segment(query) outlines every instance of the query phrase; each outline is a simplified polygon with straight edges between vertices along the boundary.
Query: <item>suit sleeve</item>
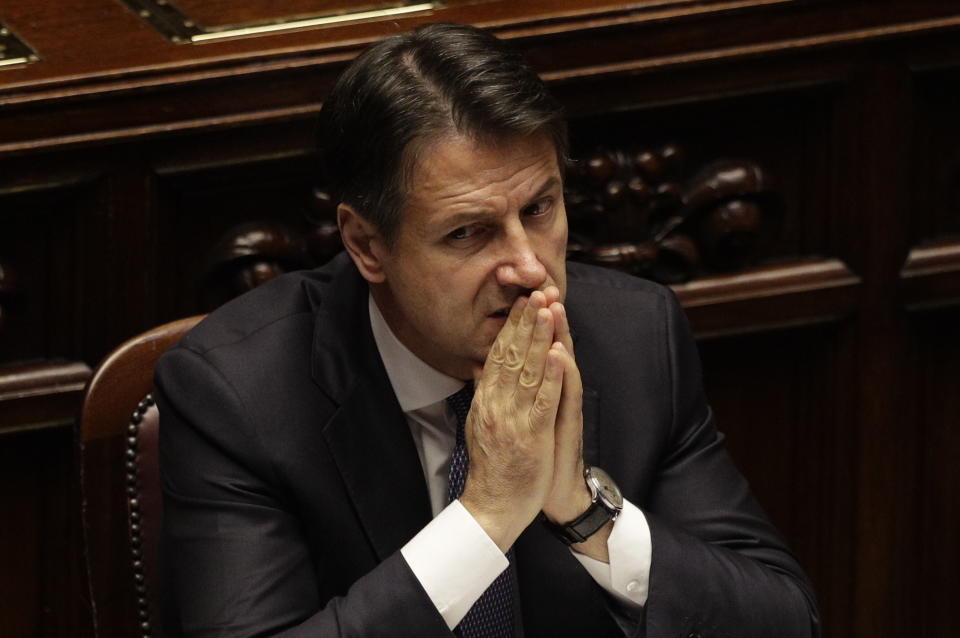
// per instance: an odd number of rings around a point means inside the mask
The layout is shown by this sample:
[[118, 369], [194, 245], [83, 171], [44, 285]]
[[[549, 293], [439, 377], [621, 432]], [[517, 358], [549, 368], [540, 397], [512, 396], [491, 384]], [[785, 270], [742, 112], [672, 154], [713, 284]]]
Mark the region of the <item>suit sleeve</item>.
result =
[[649, 497], [643, 505], [650, 530], [652, 545], [649, 592], [644, 615], [646, 635], [651, 638], [683, 635], [797, 638], [820, 635], [814, 594], [803, 572], [751, 494], [749, 486], [728, 455], [703, 392], [698, 354], [683, 313], [672, 293], [667, 295], [666, 329], [669, 343], [672, 422], [667, 452], [660, 465]]
[[319, 584], [324, 579], [302, 535], [293, 503], [280, 486], [257, 438], [261, 435], [248, 421], [245, 406], [226, 378], [200, 354], [178, 346], [165, 355], [157, 368], [156, 385], [162, 423], [160, 434], [161, 477], [164, 494], [164, 518], [162, 542], [162, 594], [167, 635], [204, 637], [208, 636], [361, 637], [410, 635], [447, 638], [452, 634], [398, 550], [355, 582], [344, 594], [322, 601]]

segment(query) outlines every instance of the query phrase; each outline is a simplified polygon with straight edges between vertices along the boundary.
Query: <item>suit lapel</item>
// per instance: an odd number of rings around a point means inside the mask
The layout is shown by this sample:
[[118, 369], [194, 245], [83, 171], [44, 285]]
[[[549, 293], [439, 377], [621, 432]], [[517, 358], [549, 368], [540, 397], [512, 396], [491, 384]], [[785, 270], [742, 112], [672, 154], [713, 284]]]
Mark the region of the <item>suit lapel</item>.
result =
[[431, 520], [431, 510], [424, 478], [408, 426], [386, 379], [372, 378], [360, 380], [344, 400], [340, 408], [323, 432], [365, 532], [379, 560], [383, 560], [399, 549]]
[[367, 305], [367, 287], [348, 259], [333, 278], [334, 284], [321, 305], [319, 297], [314, 300], [316, 319], [311, 373], [316, 383], [339, 406], [333, 416], [324, 426], [322, 432], [370, 544], [378, 560], [382, 561], [398, 550], [431, 520], [431, 511], [428, 494], [419, 459], [405, 418], [396, 399], [371, 333]]

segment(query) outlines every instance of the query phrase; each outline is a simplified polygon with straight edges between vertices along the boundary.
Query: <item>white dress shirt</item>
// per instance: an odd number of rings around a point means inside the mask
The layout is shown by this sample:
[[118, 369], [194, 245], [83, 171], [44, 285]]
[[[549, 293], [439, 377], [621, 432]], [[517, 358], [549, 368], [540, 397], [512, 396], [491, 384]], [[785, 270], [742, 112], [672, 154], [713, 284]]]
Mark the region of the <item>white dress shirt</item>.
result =
[[[431, 503], [434, 519], [401, 549], [402, 555], [449, 627], [453, 629], [485, 590], [509, 564], [507, 558], [466, 509], [456, 500], [447, 504], [448, 471], [455, 441], [456, 418], [445, 399], [463, 387], [464, 382], [441, 373], [417, 357], [396, 338], [370, 295], [368, 306], [373, 334], [391, 384], [407, 420], [422, 465]], [[590, 558], [571, 549], [572, 553], [599, 585], [626, 606], [640, 608], [647, 599], [651, 556], [650, 532], [645, 516], [637, 507], [625, 500], [623, 510], [616, 520], [608, 541], [609, 564]]]

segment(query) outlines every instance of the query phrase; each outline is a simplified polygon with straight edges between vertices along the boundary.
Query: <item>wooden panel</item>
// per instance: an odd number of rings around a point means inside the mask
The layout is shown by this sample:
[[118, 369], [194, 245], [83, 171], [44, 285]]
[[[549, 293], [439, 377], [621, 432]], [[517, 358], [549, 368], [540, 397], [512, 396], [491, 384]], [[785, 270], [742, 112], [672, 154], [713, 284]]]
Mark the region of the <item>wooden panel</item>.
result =
[[915, 72], [912, 87], [913, 107], [916, 114], [914, 122], [914, 145], [910, 148], [911, 170], [908, 174], [912, 181], [910, 200], [912, 213], [909, 218], [911, 238], [914, 242], [901, 272], [903, 301], [910, 310], [931, 308], [960, 303], [960, 243], [957, 239], [960, 234], [960, 124], [956, 115], [960, 110], [960, 70], [953, 68], [936, 68]]
[[922, 624], [916, 635], [926, 638], [951, 635], [956, 625], [956, 596], [960, 589], [960, 576], [956, 566], [960, 564], [960, 549], [956, 541], [960, 534], [960, 444], [960, 395], [957, 391], [957, 381], [960, 377], [960, 341], [957, 336], [960, 319], [960, 310], [953, 308], [948, 311], [932, 313], [917, 318], [913, 324], [921, 355], [917, 372], [922, 390], [918, 434], [924, 441], [917, 484], [914, 494], [920, 503], [920, 515], [916, 540], [916, 558], [925, 593], [921, 600], [920, 616]]
[[[717, 418], [718, 428], [727, 435], [727, 443], [735, 462], [750, 482], [756, 496], [788, 541], [813, 582], [828, 635], [851, 635], [853, 623], [849, 612], [855, 580], [849, 563], [853, 544], [855, 490], [853, 480], [856, 433], [849, 425], [855, 418], [852, 408], [844, 408], [845, 384], [854, 368], [846, 342], [850, 334], [850, 323], [843, 323], [704, 341], [700, 343], [706, 389]], [[808, 519], [816, 511], [816, 522]]]
[[82, 552], [77, 485], [71, 430], [61, 429], [22, 433], [0, 437], [0, 502], [3, 508], [0, 526], [0, 564], [4, 565], [0, 578], [0, 634], [6, 638], [73, 636], [84, 638], [93, 634], [83, 602], [86, 598], [82, 574]]
[[[249, 153], [251, 149], [235, 149], [233, 157], [210, 158], [201, 165], [165, 167], [157, 183], [160, 221], [157, 228], [158, 250], [157, 256], [159, 303], [162, 310], [157, 323], [212, 310], [244, 288], [233, 288], [227, 279], [240, 271], [227, 264], [233, 254], [228, 247], [231, 238], [248, 230], [289, 232], [293, 238], [292, 243], [303, 243], [311, 230], [307, 218], [315, 180], [312, 171], [312, 155], [291, 153], [276, 155]], [[305, 244], [302, 254], [264, 255], [265, 259], [280, 260], [284, 271], [318, 265], [306, 252]]]
[[914, 230], [912, 234], [916, 242], [935, 240], [948, 236], [960, 235], [960, 146], [956, 143], [960, 138], [960, 119], [956, 116], [960, 111], [960, 69], [953, 68], [917, 73], [914, 78], [913, 91], [916, 115], [914, 122], [916, 143], [912, 150], [912, 170], [910, 174], [916, 185], [913, 195], [916, 215], [912, 219]]
[[34, 358], [66, 357], [79, 358], [84, 300], [72, 292], [80, 289], [85, 273], [84, 244], [89, 238], [97, 192], [94, 183], [68, 178], [67, 183], [40, 184], [0, 189], [0, 223], [4, 230], [0, 235], [0, 261], [3, 265], [4, 278], [8, 283], [7, 303], [0, 302], [4, 306], [2, 332], [4, 337], [0, 344], [0, 361]]

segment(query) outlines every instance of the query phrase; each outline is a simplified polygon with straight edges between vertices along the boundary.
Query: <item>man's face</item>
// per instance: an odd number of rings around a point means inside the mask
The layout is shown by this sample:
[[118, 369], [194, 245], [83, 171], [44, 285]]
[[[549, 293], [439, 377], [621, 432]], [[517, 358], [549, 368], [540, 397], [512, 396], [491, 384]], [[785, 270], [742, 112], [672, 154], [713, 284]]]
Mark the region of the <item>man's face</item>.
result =
[[566, 288], [565, 257], [567, 238], [567, 223], [562, 194], [562, 179], [553, 145], [547, 135], [511, 139], [495, 145], [480, 144], [468, 138], [453, 136], [426, 143], [417, 156], [403, 218], [393, 246], [380, 248], [384, 282], [372, 286], [374, 296], [391, 329], [412, 352], [438, 370], [462, 379], [472, 378], [475, 367], [482, 366], [515, 298], [554, 284], [564, 299]]

